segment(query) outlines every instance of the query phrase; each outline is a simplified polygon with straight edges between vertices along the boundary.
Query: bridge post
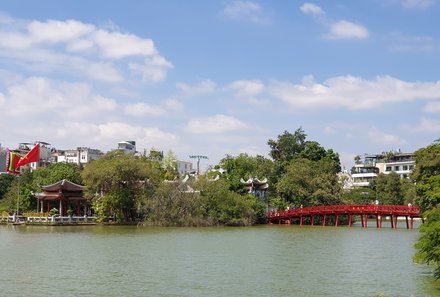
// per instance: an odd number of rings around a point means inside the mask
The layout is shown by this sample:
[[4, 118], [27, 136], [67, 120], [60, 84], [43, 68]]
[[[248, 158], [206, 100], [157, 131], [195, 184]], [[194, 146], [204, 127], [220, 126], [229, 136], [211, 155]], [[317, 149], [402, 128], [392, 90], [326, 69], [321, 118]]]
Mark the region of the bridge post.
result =
[[391, 214], [390, 217], [391, 228], [394, 229], [394, 215]]
[[323, 218], [323, 226], [326, 226], [326, 216], [324, 213]]
[[413, 217], [411, 217], [410, 220], [410, 230], [414, 229], [413, 228]]
[[315, 217], [313, 214], [311, 217], [311, 226], [314, 226], [315, 218]]
[[365, 214], [364, 217], [365, 221], [364, 226], [364, 228], [367, 228], [368, 224], [368, 214]]
[[408, 216], [405, 216], [406, 220], [406, 228], [409, 229], [409, 223]]
[[335, 227], [338, 227], [338, 214], [336, 214], [335, 217]]
[[348, 214], [348, 227], [351, 227], [352, 225], [352, 214], [350, 214], [352, 213]]
[[394, 229], [398, 228], [397, 227], [397, 224], [398, 220], [397, 222], [398, 216], [396, 215], [394, 215]]
[[379, 229], [381, 229], [382, 225], [383, 215], [380, 215], [379, 225]]

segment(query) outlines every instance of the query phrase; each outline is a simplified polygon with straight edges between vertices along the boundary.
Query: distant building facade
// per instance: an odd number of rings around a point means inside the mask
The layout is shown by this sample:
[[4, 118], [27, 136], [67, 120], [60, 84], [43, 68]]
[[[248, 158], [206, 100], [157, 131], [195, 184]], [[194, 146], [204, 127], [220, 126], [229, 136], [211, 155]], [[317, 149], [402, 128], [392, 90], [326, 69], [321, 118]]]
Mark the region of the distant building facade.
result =
[[192, 169], [193, 164], [191, 162], [187, 161], [185, 161], [177, 160], [177, 170], [180, 176], [182, 176], [186, 174], [189, 174], [193, 172], [193, 167]]
[[84, 165], [88, 163], [93, 160], [98, 160], [103, 154], [99, 149], [93, 149], [85, 147], [78, 147], [77, 149], [63, 150], [58, 151], [56, 157], [58, 163], [71, 163], [79, 165]]
[[365, 155], [363, 160], [359, 160], [354, 166], [351, 174], [353, 187], [367, 187], [373, 179], [377, 177], [380, 173], [387, 174], [394, 172], [398, 174], [402, 178], [408, 178], [414, 169], [415, 164], [414, 153], [404, 153], [399, 150], [399, 151], [384, 152], [376, 155]]
[[136, 152], [136, 142], [134, 141], [120, 141], [118, 144], [118, 150], [121, 150], [125, 152], [123, 153], [129, 154], [133, 154], [133, 156]]

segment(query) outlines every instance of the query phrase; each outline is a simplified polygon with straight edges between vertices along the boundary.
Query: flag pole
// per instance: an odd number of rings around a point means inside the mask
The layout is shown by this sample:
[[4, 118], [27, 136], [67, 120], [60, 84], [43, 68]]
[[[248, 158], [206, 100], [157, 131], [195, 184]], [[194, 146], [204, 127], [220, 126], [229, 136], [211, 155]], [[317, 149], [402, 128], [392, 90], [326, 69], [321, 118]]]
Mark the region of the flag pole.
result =
[[18, 174], [18, 183], [17, 200], [17, 204], [16, 215], [15, 222], [18, 222], [19, 210], [20, 194], [20, 174]]

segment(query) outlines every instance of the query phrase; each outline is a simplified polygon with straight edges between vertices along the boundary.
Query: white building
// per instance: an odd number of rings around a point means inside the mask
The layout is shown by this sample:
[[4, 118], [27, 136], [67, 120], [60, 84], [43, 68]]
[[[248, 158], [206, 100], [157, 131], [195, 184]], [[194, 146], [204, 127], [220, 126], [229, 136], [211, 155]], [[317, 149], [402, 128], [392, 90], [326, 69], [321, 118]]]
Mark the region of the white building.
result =
[[125, 152], [123, 153], [130, 154], [135, 154], [136, 152], [136, 142], [134, 141], [122, 141], [118, 143], [118, 150], [121, 150]]
[[191, 173], [193, 171], [192, 167], [192, 163], [187, 161], [183, 161], [177, 160], [177, 170], [180, 176]]
[[58, 152], [57, 161], [58, 163], [62, 162], [67, 163], [73, 163], [79, 165], [84, 165], [90, 162], [90, 161], [99, 159], [103, 154], [100, 150], [96, 149], [92, 149], [85, 147], [78, 147], [77, 149], [73, 149], [61, 151]]
[[354, 165], [352, 171], [353, 187], [365, 187], [369, 186], [369, 183], [381, 173], [388, 174], [392, 172], [399, 174], [401, 178], [408, 178], [414, 169], [415, 164], [414, 155], [413, 153], [403, 153], [400, 151], [393, 151], [386, 153], [385, 152], [377, 155], [365, 155], [363, 161]]

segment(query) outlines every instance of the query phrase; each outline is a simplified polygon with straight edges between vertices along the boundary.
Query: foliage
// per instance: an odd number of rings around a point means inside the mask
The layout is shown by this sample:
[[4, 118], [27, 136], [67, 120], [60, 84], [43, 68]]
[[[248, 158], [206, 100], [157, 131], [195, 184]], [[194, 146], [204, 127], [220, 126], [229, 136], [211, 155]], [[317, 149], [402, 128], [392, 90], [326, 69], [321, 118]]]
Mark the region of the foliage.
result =
[[205, 206], [205, 213], [207, 221], [212, 225], [250, 225], [262, 220], [265, 211], [265, 207], [254, 195], [240, 195], [228, 189], [228, 184], [223, 180], [212, 182], [203, 179], [199, 181], [198, 186], [201, 190], [201, 194], [204, 200]]
[[145, 197], [152, 193], [153, 189], [163, 180], [163, 172], [155, 161], [148, 160], [144, 157], [140, 158], [116, 150], [107, 153], [98, 160], [93, 161], [85, 167], [82, 173], [82, 177], [84, 182], [87, 187], [87, 195], [94, 201], [95, 210], [100, 217], [102, 219], [108, 216], [114, 216], [121, 221], [132, 221], [141, 217]]
[[362, 188], [355, 188], [344, 192], [342, 196], [343, 198], [344, 203], [351, 204], [369, 204], [375, 201], [376, 199], [376, 192], [369, 188], [360, 187]]
[[416, 244], [417, 253], [414, 258], [416, 262], [431, 264], [434, 269], [435, 278], [440, 279], [440, 208], [438, 207], [425, 213], [426, 221], [420, 228], [421, 236], [419, 240]]
[[415, 152], [415, 156], [416, 166], [411, 177], [416, 183], [416, 187], [417, 195], [416, 204], [420, 206], [424, 210], [428, 210], [440, 203], [440, 142], [436, 142], [431, 145], [420, 149]]
[[32, 185], [35, 191], [39, 191], [41, 188], [41, 186], [48, 185], [55, 183], [61, 180], [66, 179], [74, 183], [78, 184], [82, 184], [81, 175], [81, 169], [78, 165], [70, 163], [54, 163], [56, 164], [51, 164], [46, 167], [42, 167], [37, 169], [33, 174], [33, 180]]
[[273, 162], [270, 160], [262, 156], [258, 156], [254, 157], [243, 153], [236, 157], [228, 155], [220, 161], [221, 167], [227, 171], [223, 174], [223, 178], [227, 180], [230, 190], [240, 193], [244, 193], [244, 188], [240, 181], [241, 177], [245, 180], [256, 177], [262, 178], [270, 176], [273, 166]]
[[276, 186], [276, 190], [279, 196], [289, 205], [293, 205], [298, 206], [302, 205], [306, 206], [338, 204], [340, 200], [342, 190], [334, 170], [333, 162], [327, 159], [316, 161], [312, 161], [308, 159], [298, 159], [293, 161], [287, 167], [286, 172], [280, 179]]
[[4, 195], [6, 194], [8, 190], [11, 186], [16, 176], [15, 176], [11, 174], [0, 174], [0, 200], [3, 199]]
[[293, 134], [285, 130], [282, 135], [278, 135], [277, 140], [269, 139], [267, 143], [270, 147], [270, 151], [269, 155], [272, 157], [275, 162], [286, 162], [293, 160], [300, 152], [304, 150], [306, 144], [305, 141], [307, 135], [304, 132], [300, 126]]
[[173, 150], [169, 150], [166, 156], [163, 158], [162, 163], [163, 168], [165, 171], [165, 176], [164, 176], [166, 180], [172, 180], [176, 179], [180, 176], [179, 175], [177, 167], [177, 159], [176, 155], [171, 151]]
[[400, 176], [396, 172], [392, 172], [386, 175], [382, 173], [379, 175], [373, 183], [372, 187], [374, 187], [376, 192], [376, 196], [380, 203], [384, 204], [403, 205], [404, 203], [404, 199]]

